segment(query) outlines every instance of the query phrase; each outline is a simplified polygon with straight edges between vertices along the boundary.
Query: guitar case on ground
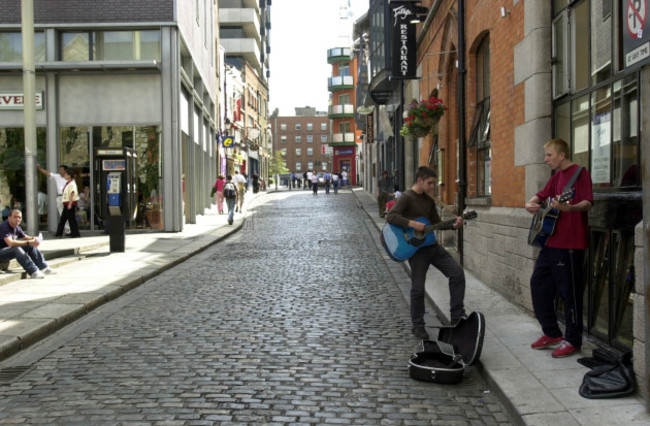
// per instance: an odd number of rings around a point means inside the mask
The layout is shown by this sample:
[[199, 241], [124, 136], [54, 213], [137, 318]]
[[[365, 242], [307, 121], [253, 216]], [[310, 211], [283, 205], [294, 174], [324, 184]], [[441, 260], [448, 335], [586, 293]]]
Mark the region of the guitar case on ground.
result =
[[425, 340], [421, 341], [422, 351], [415, 353], [410, 359], [408, 368], [410, 377], [419, 380], [444, 384], [455, 384], [460, 383], [467, 368], [478, 362], [482, 349], [485, 331], [485, 318], [481, 312], [473, 312], [465, 319], [461, 319], [456, 326], [440, 327], [437, 340]]

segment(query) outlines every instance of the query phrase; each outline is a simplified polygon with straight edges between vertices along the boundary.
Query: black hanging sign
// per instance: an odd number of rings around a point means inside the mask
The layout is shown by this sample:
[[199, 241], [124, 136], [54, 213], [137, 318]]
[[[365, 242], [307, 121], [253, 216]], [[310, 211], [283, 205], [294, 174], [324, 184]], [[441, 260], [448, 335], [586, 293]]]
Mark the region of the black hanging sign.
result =
[[415, 3], [406, 1], [390, 1], [392, 29], [392, 46], [391, 50], [392, 56], [392, 79], [416, 79], [416, 25], [411, 22], [416, 16], [413, 8], [416, 7]]

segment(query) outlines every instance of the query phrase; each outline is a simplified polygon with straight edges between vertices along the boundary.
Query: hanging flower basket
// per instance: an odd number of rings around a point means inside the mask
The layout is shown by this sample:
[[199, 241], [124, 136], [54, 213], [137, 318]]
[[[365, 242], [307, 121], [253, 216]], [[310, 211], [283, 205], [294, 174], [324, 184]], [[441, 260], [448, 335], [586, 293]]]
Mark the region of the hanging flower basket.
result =
[[409, 105], [408, 112], [408, 117], [404, 119], [404, 123], [399, 133], [403, 136], [412, 135], [418, 137], [422, 137], [434, 131], [436, 126], [446, 109], [444, 103], [438, 98], [432, 97], [427, 100], [413, 103]]

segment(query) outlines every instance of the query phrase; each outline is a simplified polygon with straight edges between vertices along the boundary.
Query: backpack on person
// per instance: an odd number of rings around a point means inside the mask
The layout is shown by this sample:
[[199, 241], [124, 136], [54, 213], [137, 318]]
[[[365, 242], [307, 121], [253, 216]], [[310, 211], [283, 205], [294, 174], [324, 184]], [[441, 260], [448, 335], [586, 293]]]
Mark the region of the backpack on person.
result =
[[224, 185], [223, 192], [223, 194], [225, 198], [235, 198], [236, 196], [236, 190], [234, 184], [231, 182], [229, 182]]

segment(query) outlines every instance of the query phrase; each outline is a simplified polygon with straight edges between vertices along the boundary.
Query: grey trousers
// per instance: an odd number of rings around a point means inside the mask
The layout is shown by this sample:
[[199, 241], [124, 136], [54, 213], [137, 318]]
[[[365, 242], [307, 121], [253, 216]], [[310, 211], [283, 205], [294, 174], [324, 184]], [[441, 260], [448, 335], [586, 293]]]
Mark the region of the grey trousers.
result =
[[441, 271], [449, 280], [450, 302], [450, 318], [452, 322], [457, 319], [465, 315], [464, 303], [465, 285], [465, 279], [464, 270], [448, 252], [441, 245], [437, 244], [419, 249], [409, 260], [409, 264], [411, 268], [411, 279], [412, 285], [410, 294], [411, 302], [411, 312], [412, 322], [414, 327], [424, 326], [425, 300], [425, 287], [426, 275], [430, 265], [432, 265]]

